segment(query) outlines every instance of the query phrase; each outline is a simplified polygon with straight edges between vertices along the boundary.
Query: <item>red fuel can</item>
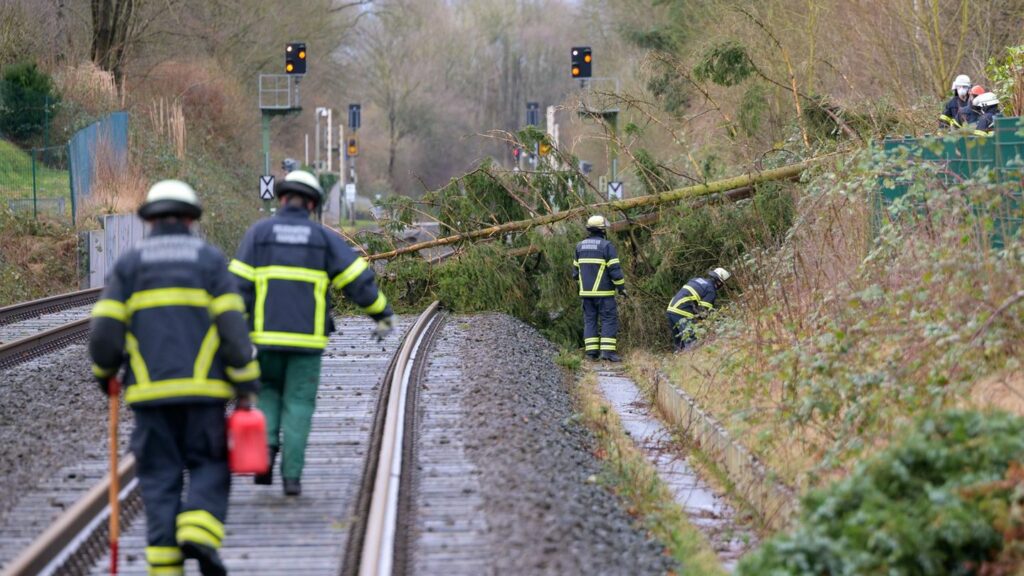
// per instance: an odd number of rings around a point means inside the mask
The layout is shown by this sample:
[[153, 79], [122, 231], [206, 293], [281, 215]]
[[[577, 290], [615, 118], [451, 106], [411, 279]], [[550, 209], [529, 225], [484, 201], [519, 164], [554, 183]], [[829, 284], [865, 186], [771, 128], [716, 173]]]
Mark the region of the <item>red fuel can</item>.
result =
[[234, 410], [227, 420], [228, 462], [230, 471], [235, 474], [258, 474], [266, 472], [269, 464], [265, 417], [261, 411], [255, 408]]

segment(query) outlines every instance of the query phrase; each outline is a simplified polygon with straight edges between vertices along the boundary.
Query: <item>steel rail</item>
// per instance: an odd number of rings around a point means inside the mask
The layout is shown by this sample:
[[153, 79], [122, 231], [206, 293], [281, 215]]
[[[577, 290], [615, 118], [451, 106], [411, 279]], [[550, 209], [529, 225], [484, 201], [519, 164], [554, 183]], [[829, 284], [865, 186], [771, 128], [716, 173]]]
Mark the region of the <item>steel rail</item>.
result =
[[364, 475], [364, 490], [370, 489], [368, 509], [359, 512], [364, 519], [353, 536], [360, 543], [349, 547], [346, 557], [347, 573], [352, 573], [352, 562], [358, 558], [358, 575], [363, 576], [390, 576], [395, 566], [396, 541], [398, 537], [400, 489], [403, 478], [403, 456], [405, 452], [407, 406], [414, 391], [410, 387], [417, 359], [425, 356], [425, 344], [429, 344], [433, 330], [441, 316], [440, 302], [433, 302], [420, 316], [407, 334], [397, 354], [396, 359], [384, 383], [387, 387], [386, 411], [383, 415], [378, 452], [368, 458], [368, 474]]
[[22, 303], [0, 307], [0, 326], [6, 325], [50, 313], [91, 304], [97, 301], [102, 288], [93, 288], [44, 298]]
[[[405, 480], [402, 470], [403, 446], [410, 445], [403, 429], [416, 362], [424, 356], [424, 344], [429, 342], [442, 316], [439, 302], [434, 302], [420, 316], [407, 334], [391, 362], [382, 384], [357, 510], [358, 519], [349, 540], [345, 561], [345, 573], [382, 575], [391, 573], [399, 515], [399, 483]], [[1, 576], [27, 576], [42, 573], [60, 572], [66, 565], [90, 566], [102, 557], [107, 536], [105, 519], [110, 512], [107, 500], [111, 479], [108, 473], [13, 560], [4, 569]], [[128, 523], [141, 509], [134, 457], [129, 454], [122, 459], [118, 474], [121, 487], [122, 523]], [[36, 335], [0, 348], [27, 345], [25, 341], [38, 339], [43, 335]], [[88, 331], [88, 318], [71, 324], [83, 324]]]
[[0, 369], [5, 369], [30, 359], [59, 349], [88, 334], [90, 318], [87, 317], [64, 324], [51, 329], [28, 336], [0, 346]]

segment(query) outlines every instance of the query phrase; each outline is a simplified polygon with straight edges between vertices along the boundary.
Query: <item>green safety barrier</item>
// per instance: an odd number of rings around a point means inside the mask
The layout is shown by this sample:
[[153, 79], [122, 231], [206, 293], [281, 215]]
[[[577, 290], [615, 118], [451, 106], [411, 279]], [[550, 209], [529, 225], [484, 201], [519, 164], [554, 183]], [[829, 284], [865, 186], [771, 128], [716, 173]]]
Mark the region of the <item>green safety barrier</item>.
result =
[[[943, 137], [916, 138], [912, 137], [890, 137], [883, 140], [882, 149], [888, 155], [906, 155], [916, 161], [934, 163], [941, 167], [941, 177], [947, 185], [955, 185], [975, 177], [986, 177], [992, 181], [1013, 184], [1009, 202], [1002, 206], [1000, 215], [995, 218], [991, 238], [993, 247], [1002, 248], [1008, 240], [1019, 236], [1024, 217], [1024, 126], [1021, 117], [997, 118], [990, 136], [952, 133]], [[880, 178], [880, 192], [875, 208], [875, 227], [880, 224], [886, 206], [905, 194], [911, 184], [897, 174]]]

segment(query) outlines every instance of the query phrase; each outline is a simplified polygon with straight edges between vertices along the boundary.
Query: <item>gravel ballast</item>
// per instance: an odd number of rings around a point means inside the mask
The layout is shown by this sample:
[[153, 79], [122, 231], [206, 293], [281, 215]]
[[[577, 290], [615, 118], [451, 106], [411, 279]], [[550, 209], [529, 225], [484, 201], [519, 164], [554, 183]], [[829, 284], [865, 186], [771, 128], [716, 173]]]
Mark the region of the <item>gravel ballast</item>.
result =
[[[425, 385], [446, 387], [444, 393], [453, 401], [458, 398], [459, 413], [445, 412], [444, 417], [458, 419], [450, 426], [473, 433], [458, 440], [476, 475], [480, 492], [465, 500], [483, 516], [476, 529], [486, 531], [492, 552], [487, 574], [665, 574], [676, 567], [661, 543], [648, 537], [638, 523], [624, 511], [618, 498], [594, 481], [601, 470], [599, 461], [592, 455], [592, 437], [573, 417], [573, 406], [563, 373], [553, 361], [558, 350], [529, 326], [502, 314], [451, 317], [443, 330], [437, 349], [443, 356], [432, 355]], [[461, 378], [439, 378], [435, 373], [437, 364], [445, 365], [445, 350], [454, 350]], [[429, 458], [429, 445], [419, 446], [420, 458]], [[420, 405], [421, 415], [429, 417], [430, 405]], [[414, 548], [412, 565], [419, 564]]]

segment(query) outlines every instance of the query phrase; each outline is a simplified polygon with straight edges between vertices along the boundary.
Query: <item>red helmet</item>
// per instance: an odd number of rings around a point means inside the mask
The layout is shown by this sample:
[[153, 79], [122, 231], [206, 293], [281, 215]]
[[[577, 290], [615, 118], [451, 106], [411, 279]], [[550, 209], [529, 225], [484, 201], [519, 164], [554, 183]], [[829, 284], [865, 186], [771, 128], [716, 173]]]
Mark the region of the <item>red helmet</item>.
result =
[[970, 89], [969, 93], [971, 97], [974, 97], [982, 94], [986, 92], [985, 88], [980, 85], [975, 85]]

